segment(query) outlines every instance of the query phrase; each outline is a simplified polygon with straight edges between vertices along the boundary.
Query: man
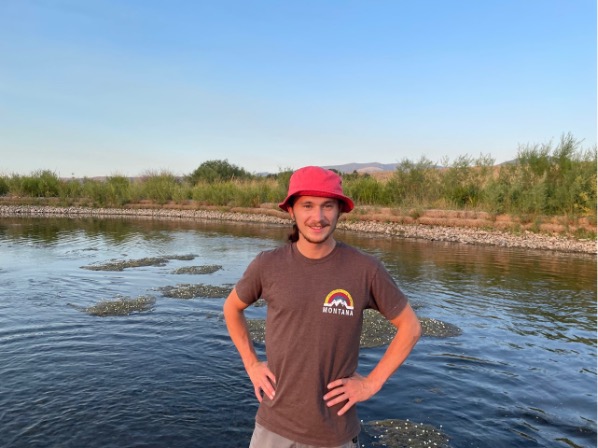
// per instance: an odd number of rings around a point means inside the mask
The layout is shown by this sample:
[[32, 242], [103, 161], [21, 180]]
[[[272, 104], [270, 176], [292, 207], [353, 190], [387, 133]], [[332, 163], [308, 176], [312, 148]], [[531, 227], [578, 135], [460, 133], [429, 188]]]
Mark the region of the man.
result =
[[[360, 426], [355, 405], [372, 397], [407, 357], [419, 338], [421, 331], [419, 321], [406, 299], [380, 261], [334, 239], [334, 231], [340, 215], [354, 209], [353, 201], [343, 194], [340, 177], [332, 171], [309, 165], [294, 172], [291, 177], [287, 198], [278, 206], [289, 213], [294, 222], [294, 233], [289, 238], [291, 243], [273, 250], [260, 253], [250, 264], [224, 304], [224, 314], [229, 334], [239, 352], [260, 404], [250, 448], [303, 448], [328, 447], [345, 448], [356, 447]], [[396, 335], [374, 369], [365, 377], [356, 373], [362, 324], [362, 311], [367, 308], [378, 309], [397, 329]], [[268, 304], [266, 323], [266, 362], [258, 359], [247, 328], [244, 310], [262, 296]]]

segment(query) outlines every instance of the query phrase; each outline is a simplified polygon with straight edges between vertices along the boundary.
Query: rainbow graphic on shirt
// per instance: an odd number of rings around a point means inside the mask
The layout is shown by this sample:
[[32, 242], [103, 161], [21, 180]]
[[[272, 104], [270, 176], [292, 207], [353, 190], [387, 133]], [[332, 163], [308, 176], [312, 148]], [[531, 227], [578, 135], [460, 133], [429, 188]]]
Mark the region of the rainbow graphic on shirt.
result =
[[328, 314], [344, 315], [353, 316], [354, 304], [353, 298], [351, 296], [346, 290], [340, 289], [335, 289], [327, 295], [323, 305], [323, 313]]

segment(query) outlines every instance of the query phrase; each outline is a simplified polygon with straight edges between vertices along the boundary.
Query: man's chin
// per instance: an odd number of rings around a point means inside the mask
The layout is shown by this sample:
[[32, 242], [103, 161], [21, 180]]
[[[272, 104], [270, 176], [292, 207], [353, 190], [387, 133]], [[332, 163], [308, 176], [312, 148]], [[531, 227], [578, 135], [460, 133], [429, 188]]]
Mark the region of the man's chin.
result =
[[333, 232], [327, 231], [329, 232], [319, 232], [315, 233], [311, 232], [309, 234], [305, 233], [301, 233], [304, 239], [308, 242], [314, 244], [319, 244], [324, 243], [331, 237], [332, 233]]

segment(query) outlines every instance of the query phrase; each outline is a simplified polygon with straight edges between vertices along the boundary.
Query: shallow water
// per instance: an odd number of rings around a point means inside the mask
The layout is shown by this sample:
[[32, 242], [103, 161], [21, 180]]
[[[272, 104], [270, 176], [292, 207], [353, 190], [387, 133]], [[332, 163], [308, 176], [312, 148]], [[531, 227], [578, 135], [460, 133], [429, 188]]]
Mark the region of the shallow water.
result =
[[[0, 226], [0, 447], [242, 447], [248, 444], [257, 404], [241, 363], [227, 335], [221, 313], [223, 298], [165, 298], [160, 289], [188, 283], [227, 287], [235, 283], [248, 263], [259, 251], [283, 244], [287, 228], [252, 224], [109, 219], [2, 219]], [[433, 425], [449, 436], [452, 447], [596, 447], [596, 258], [592, 256], [380, 238], [340, 232], [337, 237], [380, 257], [412, 302], [418, 315], [457, 325], [463, 332], [454, 338], [422, 338], [408, 360], [375, 398], [358, 406], [363, 422], [397, 418]], [[80, 311], [103, 300], [155, 296], [153, 311], [124, 316], [98, 317]], [[193, 260], [170, 259], [164, 265], [127, 268], [120, 271], [98, 271], [81, 268], [111, 261], [186, 255], [194, 254]], [[360, 370], [365, 374], [379, 358], [384, 348], [362, 349]], [[204, 275], [176, 274], [177, 268], [209, 265], [223, 268]], [[263, 317], [264, 308], [251, 308], [249, 317]], [[365, 436], [364, 447], [374, 442]]]

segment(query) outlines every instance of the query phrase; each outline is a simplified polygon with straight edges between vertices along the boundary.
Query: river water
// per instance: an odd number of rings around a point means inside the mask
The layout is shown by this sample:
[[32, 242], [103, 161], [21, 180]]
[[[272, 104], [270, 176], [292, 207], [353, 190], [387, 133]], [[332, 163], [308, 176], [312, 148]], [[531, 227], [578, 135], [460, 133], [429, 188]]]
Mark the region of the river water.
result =
[[[232, 286], [257, 252], [283, 244], [288, 229], [276, 226], [207, 222], [112, 219], [0, 219], [0, 447], [247, 447], [257, 404], [239, 358], [228, 337], [222, 317], [223, 298], [167, 298], [161, 288], [183, 285]], [[461, 335], [452, 338], [423, 337], [405, 363], [376, 397], [358, 406], [363, 423], [391, 418], [433, 425], [449, 437], [451, 447], [596, 447], [596, 257], [591, 256], [374, 237], [339, 231], [337, 237], [381, 258], [421, 317], [437, 319], [460, 327]], [[102, 301], [142, 297], [156, 298], [152, 310], [124, 316], [97, 317], [81, 311]], [[166, 257], [166, 263], [110, 271], [88, 269], [108, 262], [149, 258]], [[360, 371], [367, 373], [383, 353], [383, 348], [362, 349]], [[221, 269], [209, 274], [176, 274], [177, 267], [221, 265]], [[264, 309], [249, 309], [249, 314], [259, 318]], [[382, 442], [365, 438], [364, 448]]]

